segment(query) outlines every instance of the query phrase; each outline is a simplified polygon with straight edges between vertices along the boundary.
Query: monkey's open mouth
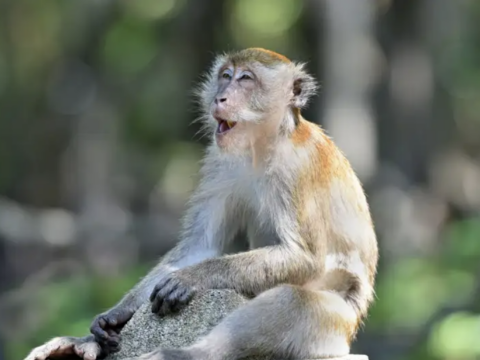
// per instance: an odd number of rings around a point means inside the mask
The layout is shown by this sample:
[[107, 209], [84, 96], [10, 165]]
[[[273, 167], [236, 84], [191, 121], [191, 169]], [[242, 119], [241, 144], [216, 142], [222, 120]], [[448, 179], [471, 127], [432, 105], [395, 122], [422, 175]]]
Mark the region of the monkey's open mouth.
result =
[[219, 118], [216, 118], [216, 119], [218, 123], [217, 133], [222, 134], [220, 133], [224, 133], [232, 129], [237, 123], [233, 121], [230, 121]]

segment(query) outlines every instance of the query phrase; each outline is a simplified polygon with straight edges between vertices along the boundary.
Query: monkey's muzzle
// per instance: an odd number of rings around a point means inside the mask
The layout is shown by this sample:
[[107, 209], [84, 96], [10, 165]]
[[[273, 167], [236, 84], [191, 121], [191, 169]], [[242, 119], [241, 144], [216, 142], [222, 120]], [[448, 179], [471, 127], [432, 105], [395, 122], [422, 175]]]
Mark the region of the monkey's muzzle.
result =
[[217, 122], [218, 122], [217, 133], [222, 134], [227, 132], [233, 128], [237, 123], [233, 121], [230, 121], [219, 118], [216, 118]]

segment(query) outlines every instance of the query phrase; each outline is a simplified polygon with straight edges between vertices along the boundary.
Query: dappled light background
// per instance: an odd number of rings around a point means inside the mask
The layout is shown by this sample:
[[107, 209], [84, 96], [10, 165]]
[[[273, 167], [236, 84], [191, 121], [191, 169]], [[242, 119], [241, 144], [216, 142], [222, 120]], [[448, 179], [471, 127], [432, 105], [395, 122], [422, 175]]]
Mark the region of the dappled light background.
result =
[[187, 200], [198, 179], [199, 162], [207, 140], [198, 134], [199, 125], [191, 122], [199, 115], [191, 94], [215, 53], [252, 46], [266, 47], [307, 63], [308, 70], [319, 79], [322, 88], [303, 116], [325, 127], [353, 164], [368, 193], [381, 249], [376, 301], [352, 351], [369, 355], [372, 360], [480, 359], [480, 95], [480, 1], [469, 0], [151, 0], [0, 0], [0, 360], [21, 360], [30, 349], [57, 335], [86, 335], [93, 316], [114, 304], [177, 239], [178, 225]]

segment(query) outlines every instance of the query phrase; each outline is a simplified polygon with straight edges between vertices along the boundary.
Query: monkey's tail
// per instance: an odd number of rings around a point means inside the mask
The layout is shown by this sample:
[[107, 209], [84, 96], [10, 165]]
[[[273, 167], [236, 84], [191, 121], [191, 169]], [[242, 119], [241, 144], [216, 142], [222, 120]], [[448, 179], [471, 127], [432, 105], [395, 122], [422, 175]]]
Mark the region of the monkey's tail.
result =
[[373, 299], [374, 295], [373, 287], [366, 277], [341, 267], [329, 270], [322, 278], [322, 290], [332, 291], [338, 293], [355, 311], [357, 315], [359, 324], [360, 326], [367, 313], [369, 305]]

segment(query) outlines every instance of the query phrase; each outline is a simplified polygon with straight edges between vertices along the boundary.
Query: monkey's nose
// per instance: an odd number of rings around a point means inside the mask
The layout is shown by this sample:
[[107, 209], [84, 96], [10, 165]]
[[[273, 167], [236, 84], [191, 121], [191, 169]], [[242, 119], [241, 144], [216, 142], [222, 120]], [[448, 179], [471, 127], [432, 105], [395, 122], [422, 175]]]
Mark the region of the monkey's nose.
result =
[[217, 97], [215, 100], [215, 102], [216, 104], [226, 102], [227, 98], [225, 97]]

